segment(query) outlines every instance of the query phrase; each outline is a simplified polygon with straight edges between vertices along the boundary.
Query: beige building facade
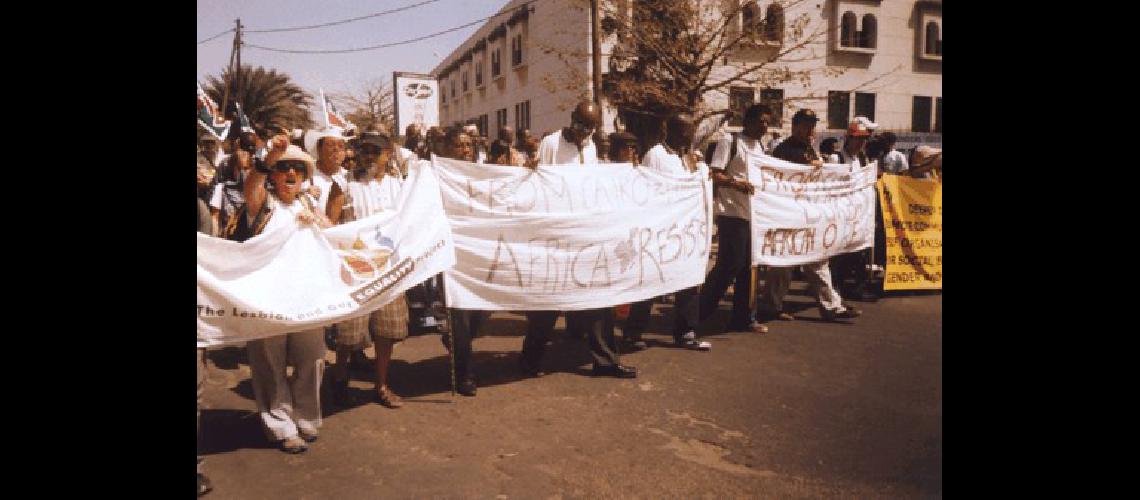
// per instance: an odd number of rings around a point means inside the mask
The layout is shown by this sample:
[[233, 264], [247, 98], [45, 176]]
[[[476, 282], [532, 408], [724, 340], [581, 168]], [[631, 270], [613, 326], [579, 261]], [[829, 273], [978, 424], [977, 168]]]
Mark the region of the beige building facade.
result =
[[[848, 121], [859, 115], [867, 116], [885, 129], [901, 135], [900, 148], [920, 143], [941, 145], [942, 74], [942, 1], [903, 0], [819, 0], [800, 2], [785, 0], [735, 1], [746, 6], [729, 30], [748, 30], [750, 21], [780, 14], [788, 26], [778, 35], [761, 33], [733, 51], [713, 72], [710, 81], [723, 80], [748, 65], [764, 61], [788, 39], [794, 19], [807, 15], [804, 31], [825, 33], [797, 52], [789, 68], [818, 70], [806, 84], [799, 81], [769, 86], [734, 84], [724, 92], [708, 92], [704, 105], [711, 110], [732, 108], [738, 112], [752, 102], [765, 102], [777, 109], [772, 128], [788, 133], [791, 115], [799, 108], [811, 108], [821, 117], [817, 138], [842, 134]], [[535, 136], [569, 125], [569, 112], [577, 101], [590, 98], [591, 85], [589, 1], [585, 0], [512, 0], [431, 71], [440, 83], [440, 124], [476, 123], [484, 135], [493, 136], [501, 125], [530, 129]], [[609, 69], [609, 55], [620, 42], [615, 36], [603, 36], [602, 72]], [[721, 128], [736, 129], [737, 123], [712, 120], [703, 124], [701, 137]], [[612, 131], [616, 109], [605, 107], [604, 130]], [[629, 9], [631, 0], [601, 0], [612, 9]], [[733, 8], [729, 0], [721, 8]]]

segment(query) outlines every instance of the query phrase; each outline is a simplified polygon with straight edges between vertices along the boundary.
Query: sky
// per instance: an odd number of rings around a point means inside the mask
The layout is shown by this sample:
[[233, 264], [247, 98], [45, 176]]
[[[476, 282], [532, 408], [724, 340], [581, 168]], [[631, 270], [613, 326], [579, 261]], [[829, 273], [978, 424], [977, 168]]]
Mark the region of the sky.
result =
[[[482, 25], [478, 24], [445, 35], [401, 46], [344, 54], [291, 54], [271, 52], [246, 46], [240, 51], [243, 65], [262, 66], [287, 74], [304, 89], [315, 96], [321, 86], [328, 92], [353, 92], [369, 81], [380, 80], [391, 83], [393, 71], [428, 73], [448, 54]], [[438, 0], [409, 10], [330, 27], [279, 33], [243, 33], [244, 42], [273, 48], [290, 49], [343, 49], [371, 46], [414, 38], [456, 27], [495, 14], [509, 0]], [[240, 18], [244, 30], [271, 29], [320, 24], [381, 12], [418, 3], [424, 0], [229, 0], [197, 0], [197, 41], [204, 40], [235, 26], [234, 20]], [[228, 34], [197, 46], [197, 79], [204, 84], [206, 75], [219, 75], [228, 64], [234, 33]]]

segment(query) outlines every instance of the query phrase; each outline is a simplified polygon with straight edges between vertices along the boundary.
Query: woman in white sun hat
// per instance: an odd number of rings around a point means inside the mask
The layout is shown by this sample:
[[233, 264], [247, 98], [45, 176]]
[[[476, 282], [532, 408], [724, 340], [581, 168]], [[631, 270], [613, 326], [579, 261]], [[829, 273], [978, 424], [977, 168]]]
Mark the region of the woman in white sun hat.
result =
[[[311, 330], [251, 341], [247, 345], [257, 410], [267, 434], [287, 453], [299, 453], [307, 450], [306, 443], [316, 441], [322, 421], [319, 392], [326, 351], [321, 327]], [[310, 195], [301, 191], [301, 183], [312, 176], [315, 168], [313, 159], [300, 148], [290, 144], [288, 135], [278, 135], [271, 140], [269, 151], [264, 160], [256, 160], [245, 182], [244, 191], [246, 206], [241, 217], [246, 234], [251, 237], [289, 225], [328, 227], [328, 221], [315, 207]], [[295, 367], [291, 378], [286, 375], [287, 365]]]

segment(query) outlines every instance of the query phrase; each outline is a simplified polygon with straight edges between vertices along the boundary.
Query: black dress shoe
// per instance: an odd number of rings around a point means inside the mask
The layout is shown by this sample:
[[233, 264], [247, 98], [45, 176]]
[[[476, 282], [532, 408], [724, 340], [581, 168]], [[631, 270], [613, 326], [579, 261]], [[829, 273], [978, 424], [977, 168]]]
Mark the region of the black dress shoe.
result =
[[520, 358], [519, 366], [521, 371], [525, 376], [530, 377], [537, 377], [541, 375], [541, 368], [537, 366], [532, 366], [526, 362], [524, 358]]
[[592, 376], [607, 376], [619, 378], [636, 378], [637, 374], [636, 368], [619, 364], [616, 365], [604, 366], [595, 365], [592, 372]]
[[477, 387], [475, 382], [472, 378], [468, 378], [461, 381], [458, 385], [457, 390], [461, 395], [469, 397], [474, 397], [477, 391]]

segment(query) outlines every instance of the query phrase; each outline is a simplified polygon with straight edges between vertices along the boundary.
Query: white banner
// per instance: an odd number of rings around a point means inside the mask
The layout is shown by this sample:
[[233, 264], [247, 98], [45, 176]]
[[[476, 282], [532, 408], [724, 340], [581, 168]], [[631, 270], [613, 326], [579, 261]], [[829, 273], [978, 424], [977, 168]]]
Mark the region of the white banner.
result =
[[483, 310], [577, 310], [604, 307], [646, 299], [700, 284], [704, 280], [711, 239], [711, 183], [705, 170], [679, 179], [627, 164], [541, 166], [537, 170], [471, 163], [442, 158], [434, 158], [443, 201], [454, 235], [457, 265], [445, 273], [447, 302], [450, 307]]
[[858, 169], [846, 164], [826, 164], [820, 169], [763, 155], [749, 155], [749, 180], [755, 187], [755, 194], [751, 197], [752, 265], [793, 266], [825, 260], [832, 256], [861, 250], [872, 245], [874, 234], [876, 163]]
[[393, 134], [402, 136], [408, 125], [412, 123], [417, 123], [421, 125], [421, 130], [426, 132], [428, 127], [439, 125], [438, 83], [432, 76], [401, 72], [395, 72], [393, 91], [397, 130]]
[[429, 162], [414, 163], [395, 204], [398, 209], [379, 213], [364, 219], [324, 230], [290, 224], [240, 243], [197, 234], [197, 331], [198, 347], [236, 343], [324, 326], [379, 309], [411, 287], [448, 268], [456, 263], [451, 233], [441, 205], [438, 183]]

